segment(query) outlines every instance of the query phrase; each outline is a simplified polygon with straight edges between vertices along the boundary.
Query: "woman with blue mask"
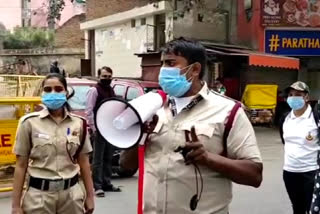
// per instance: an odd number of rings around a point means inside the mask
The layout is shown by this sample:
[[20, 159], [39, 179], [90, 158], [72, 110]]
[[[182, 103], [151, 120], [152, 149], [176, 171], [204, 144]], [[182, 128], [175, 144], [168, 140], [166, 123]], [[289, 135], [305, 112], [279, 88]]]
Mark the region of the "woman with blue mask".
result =
[[[87, 133], [85, 120], [70, 113], [67, 106], [67, 96], [68, 96], [66, 79], [61, 74], [49, 74], [44, 80], [42, 84], [42, 93], [41, 97], [44, 108], [39, 112], [35, 112], [27, 115], [20, 120], [17, 131], [14, 149], [17, 159], [14, 177], [12, 207], [12, 214], [47, 214], [92, 213], [94, 208], [94, 201], [93, 186], [88, 155], [92, 150]], [[24, 182], [28, 171], [28, 180], [27, 189], [22, 196]], [[84, 186], [78, 182], [82, 179]]]
[[319, 149], [318, 140], [319, 142], [317, 121], [315, 119], [314, 113], [308, 102], [309, 100], [309, 87], [303, 82], [299, 81], [294, 83], [286, 89], [287, 95], [287, 102], [292, 110], [288, 114], [284, 116], [280, 124], [280, 132], [282, 140], [284, 144], [284, 156], [283, 179], [290, 199], [292, 204], [294, 214], [304, 214], [309, 211], [312, 199], [315, 175], [318, 168], [317, 161], [317, 154]]

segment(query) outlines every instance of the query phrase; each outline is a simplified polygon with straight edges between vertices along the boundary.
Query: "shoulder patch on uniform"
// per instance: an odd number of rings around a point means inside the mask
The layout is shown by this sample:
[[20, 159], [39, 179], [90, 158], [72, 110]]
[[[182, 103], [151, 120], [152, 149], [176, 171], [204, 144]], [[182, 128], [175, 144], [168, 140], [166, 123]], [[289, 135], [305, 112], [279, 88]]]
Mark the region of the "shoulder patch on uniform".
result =
[[77, 115], [77, 114], [70, 113], [69, 112], [70, 116], [78, 118], [84, 120], [86, 120], [86, 118], [82, 116]]
[[24, 115], [23, 118], [22, 116], [20, 120], [22, 121], [20, 122], [23, 122], [30, 118], [37, 117], [41, 114], [38, 112], [33, 112], [31, 113], [30, 113], [26, 115]]
[[211, 89], [210, 92], [214, 94], [215, 95], [228, 100], [233, 102], [234, 104], [239, 103], [241, 103], [241, 107], [244, 109], [246, 109], [245, 105], [241, 102], [232, 98], [229, 97], [221, 94]]
[[232, 101], [236, 103], [240, 101], [238, 101], [236, 100], [227, 96], [221, 94], [211, 89], [210, 92], [213, 93], [213, 94], [226, 99]]

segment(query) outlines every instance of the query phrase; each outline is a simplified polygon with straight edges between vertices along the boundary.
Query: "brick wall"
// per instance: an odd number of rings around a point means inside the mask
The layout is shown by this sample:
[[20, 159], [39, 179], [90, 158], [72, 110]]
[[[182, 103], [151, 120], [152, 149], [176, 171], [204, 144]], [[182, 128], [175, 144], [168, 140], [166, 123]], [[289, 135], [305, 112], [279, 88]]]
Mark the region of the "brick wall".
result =
[[140, 7], [156, 1], [158, 0], [87, 0], [87, 11], [86, 18], [87, 20], [91, 20], [114, 14], [132, 9], [136, 7]]
[[75, 16], [69, 20], [63, 25], [58, 29], [56, 30], [55, 43], [55, 47], [60, 48], [84, 48], [84, 44], [83, 37], [84, 39], [84, 34], [80, 29], [80, 22], [84, 20], [86, 16], [82, 15], [78, 15], [76, 16]]

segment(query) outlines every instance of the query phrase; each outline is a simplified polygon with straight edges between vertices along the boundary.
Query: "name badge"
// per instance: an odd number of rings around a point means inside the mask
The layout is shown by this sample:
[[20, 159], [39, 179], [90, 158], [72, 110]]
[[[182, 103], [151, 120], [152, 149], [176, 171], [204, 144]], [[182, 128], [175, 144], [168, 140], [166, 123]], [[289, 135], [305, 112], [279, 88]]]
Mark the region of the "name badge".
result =
[[37, 134], [36, 132], [35, 137], [48, 140], [50, 139], [50, 136], [46, 134], [38, 133]]

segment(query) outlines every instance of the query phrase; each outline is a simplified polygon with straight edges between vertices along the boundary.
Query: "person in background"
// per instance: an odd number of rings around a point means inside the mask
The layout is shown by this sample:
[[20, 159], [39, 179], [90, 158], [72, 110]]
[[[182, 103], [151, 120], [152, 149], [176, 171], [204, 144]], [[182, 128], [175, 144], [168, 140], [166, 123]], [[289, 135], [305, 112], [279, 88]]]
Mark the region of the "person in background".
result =
[[217, 79], [214, 84], [214, 90], [220, 94], [223, 95], [227, 94], [226, 93], [226, 89], [224, 85], [222, 83], [221, 79]]
[[57, 60], [55, 60], [55, 62], [54, 60], [50, 66], [50, 73], [56, 73], [60, 74], [65, 77], [66, 77], [66, 74], [64, 69], [59, 68], [58, 64], [59, 64]]
[[309, 103], [309, 87], [303, 82], [299, 81], [294, 83], [286, 89], [287, 96], [287, 102], [292, 110], [281, 119], [280, 124], [280, 134], [282, 141], [284, 144], [284, 155], [283, 178], [288, 195], [292, 204], [294, 214], [304, 214], [309, 211], [312, 199], [316, 170], [318, 169], [317, 158], [317, 154], [319, 149], [318, 124], [318, 119], [315, 119], [315, 115]]
[[114, 192], [120, 192], [121, 189], [112, 185], [111, 181], [112, 173], [112, 160], [114, 149], [112, 145], [105, 140], [97, 130], [95, 126], [94, 119], [94, 115], [99, 104], [106, 98], [115, 97], [115, 93], [110, 85], [111, 84], [113, 72], [111, 68], [105, 66], [98, 70], [99, 80], [98, 84], [94, 87], [89, 90], [87, 96], [87, 103], [86, 112], [89, 124], [94, 136], [94, 141], [93, 164], [93, 179], [94, 183], [95, 193], [97, 197], [105, 197], [105, 191]]
[[[94, 207], [94, 193], [89, 161], [88, 155], [92, 150], [86, 130], [86, 120], [70, 113], [68, 109], [67, 100], [68, 95], [67, 88], [67, 83], [64, 77], [56, 73], [47, 75], [42, 84], [42, 94], [41, 98], [45, 108], [41, 111], [28, 114], [20, 119], [13, 151], [17, 158], [14, 176], [12, 203], [12, 214], [83, 214], [85, 209], [87, 214], [93, 213]], [[27, 171], [29, 176], [27, 189], [22, 199], [22, 193]], [[79, 182], [79, 177], [82, 177], [85, 189]]]

